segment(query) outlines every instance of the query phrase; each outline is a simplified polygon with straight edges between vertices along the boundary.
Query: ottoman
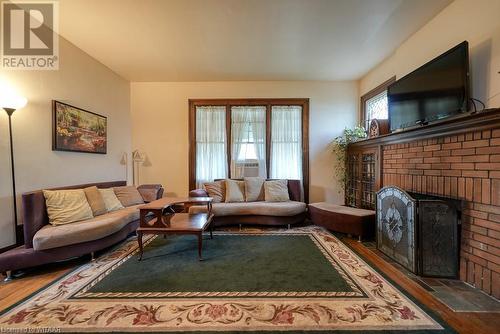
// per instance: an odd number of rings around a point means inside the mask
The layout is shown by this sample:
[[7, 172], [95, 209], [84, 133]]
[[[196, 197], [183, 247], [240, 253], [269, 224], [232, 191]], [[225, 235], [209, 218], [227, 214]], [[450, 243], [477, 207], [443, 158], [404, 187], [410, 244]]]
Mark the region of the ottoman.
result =
[[338, 205], [323, 202], [310, 204], [308, 206], [310, 218], [314, 224], [327, 228], [329, 230], [358, 236], [360, 242], [362, 238], [370, 238], [374, 236], [375, 228], [375, 211], [371, 210], [361, 209]]

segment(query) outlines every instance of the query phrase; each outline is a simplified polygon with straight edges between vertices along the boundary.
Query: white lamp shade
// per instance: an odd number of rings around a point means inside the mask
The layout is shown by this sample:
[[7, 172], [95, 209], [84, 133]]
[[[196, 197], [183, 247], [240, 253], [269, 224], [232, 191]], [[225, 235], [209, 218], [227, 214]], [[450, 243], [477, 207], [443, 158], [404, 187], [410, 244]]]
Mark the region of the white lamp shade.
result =
[[19, 94], [13, 89], [6, 84], [0, 83], [0, 108], [9, 109], [15, 109], [16, 110], [24, 107], [27, 103], [27, 99]]
[[15, 96], [15, 97], [6, 98], [0, 97], [0, 106], [5, 109], [12, 109], [17, 110], [23, 108], [27, 103], [27, 99], [23, 97], [19, 96]]
[[128, 160], [127, 153], [123, 153], [121, 158], [120, 163], [122, 165], [126, 165], [128, 164]]

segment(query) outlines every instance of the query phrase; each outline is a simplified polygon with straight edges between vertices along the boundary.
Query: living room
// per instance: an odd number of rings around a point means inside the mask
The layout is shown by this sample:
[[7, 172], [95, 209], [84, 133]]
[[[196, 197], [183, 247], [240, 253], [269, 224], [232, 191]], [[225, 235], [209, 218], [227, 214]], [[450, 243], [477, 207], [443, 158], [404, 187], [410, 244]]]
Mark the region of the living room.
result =
[[[349, 1], [345, 0], [207, 1], [60, 0], [56, 1], [2, 1], [2, 46], [0, 80], [0, 141], [0, 278], [0, 332], [290, 332], [379, 331], [437, 333], [493, 333], [500, 310], [500, 0], [395, 0]], [[446, 218], [451, 222], [440, 231], [432, 229]], [[399, 100], [405, 88], [409, 100]]]

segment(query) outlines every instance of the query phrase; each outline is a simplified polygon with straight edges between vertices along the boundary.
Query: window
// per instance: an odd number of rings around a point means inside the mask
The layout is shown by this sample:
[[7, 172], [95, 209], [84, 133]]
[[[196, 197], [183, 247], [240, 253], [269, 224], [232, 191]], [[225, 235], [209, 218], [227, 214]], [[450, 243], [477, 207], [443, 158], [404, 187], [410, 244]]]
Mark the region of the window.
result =
[[273, 106], [271, 117], [271, 139], [270, 178], [283, 179], [298, 179], [302, 180], [302, 140], [301, 136], [302, 110], [301, 106]]
[[388, 106], [387, 89], [389, 85], [395, 82], [395, 76], [380, 85], [371, 91], [361, 97], [361, 108], [360, 123], [368, 130], [370, 123], [372, 119], [388, 119]]
[[209, 181], [220, 178], [226, 178], [228, 174], [227, 171], [226, 156], [227, 152], [226, 145], [226, 112], [224, 107], [212, 106], [196, 107], [196, 186], [201, 186], [203, 182]]
[[309, 175], [308, 168], [308, 99], [216, 99], [212, 100], [190, 100], [190, 126], [189, 183], [190, 190], [199, 187], [205, 182], [225, 178], [239, 179], [250, 176], [259, 176], [264, 178], [297, 179], [302, 180], [304, 188], [304, 200], [308, 200]]
[[365, 102], [365, 112], [366, 118], [365, 129], [368, 129], [370, 123], [372, 119], [388, 119], [388, 107], [387, 90], [384, 91], [373, 97], [369, 99]]
[[231, 109], [231, 125], [232, 143], [231, 174], [232, 178], [240, 178], [252, 176], [258, 176], [266, 178], [267, 174], [266, 163], [266, 106], [233, 106]]

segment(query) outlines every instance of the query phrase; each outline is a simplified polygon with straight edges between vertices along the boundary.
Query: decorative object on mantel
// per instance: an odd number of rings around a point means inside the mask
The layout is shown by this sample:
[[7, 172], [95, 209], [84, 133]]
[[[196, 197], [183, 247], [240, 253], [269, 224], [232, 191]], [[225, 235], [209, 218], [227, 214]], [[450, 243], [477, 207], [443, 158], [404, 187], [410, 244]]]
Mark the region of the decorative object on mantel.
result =
[[345, 189], [346, 177], [346, 154], [347, 146], [351, 143], [358, 141], [358, 140], [366, 138], [366, 130], [360, 125], [352, 129], [346, 128], [344, 130], [343, 135], [336, 137], [333, 141], [333, 152], [335, 155], [334, 168], [336, 177], [340, 182], [341, 187], [338, 192]]
[[369, 126], [368, 133], [368, 137], [371, 138], [377, 137], [381, 135], [388, 134], [389, 132], [389, 120], [387, 119], [372, 119]]
[[133, 184], [136, 185], [139, 183], [139, 167], [146, 161], [146, 157], [145, 153], [138, 151], [140, 150], [136, 150], [132, 152], [132, 164], [133, 180]]
[[15, 168], [13, 146], [12, 123], [11, 119], [14, 112], [19, 109], [23, 108], [27, 103], [27, 99], [23, 97], [16, 92], [11, 88], [7, 86], [0, 88], [0, 108], [3, 108], [6, 112], [8, 116], [9, 131], [10, 151], [12, 186], [13, 205], [14, 215], [15, 246], [22, 242], [22, 237], [18, 228], [17, 221], [18, 223], [17, 208], [16, 194], [15, 173]]
[[53, 145], [52, 149], [56, 151], [66, 151], [77, 152], [107, 154], [107, 117], [54, 100], [53, 103]]

